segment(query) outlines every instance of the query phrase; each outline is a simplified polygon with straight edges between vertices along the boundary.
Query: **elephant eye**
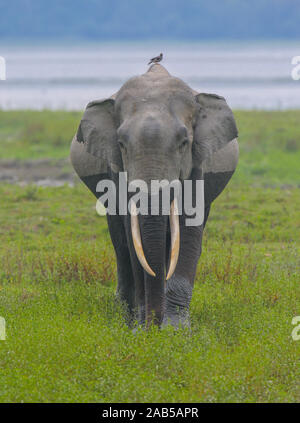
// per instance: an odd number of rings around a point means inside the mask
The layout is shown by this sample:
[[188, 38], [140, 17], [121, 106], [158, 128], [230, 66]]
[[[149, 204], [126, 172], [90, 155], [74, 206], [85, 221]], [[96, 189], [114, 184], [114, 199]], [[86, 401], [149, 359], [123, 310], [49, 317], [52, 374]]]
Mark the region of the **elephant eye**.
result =
[[122, 151], [123, 150], [125, 153], [126, 149], [126, 148], [124, 144], [121, 140], [118, 140], [118, 143]]
[[180, 145], [179, 148], [180, 152], [183, 152], [188, 144], [188, 139], [184, 139]]

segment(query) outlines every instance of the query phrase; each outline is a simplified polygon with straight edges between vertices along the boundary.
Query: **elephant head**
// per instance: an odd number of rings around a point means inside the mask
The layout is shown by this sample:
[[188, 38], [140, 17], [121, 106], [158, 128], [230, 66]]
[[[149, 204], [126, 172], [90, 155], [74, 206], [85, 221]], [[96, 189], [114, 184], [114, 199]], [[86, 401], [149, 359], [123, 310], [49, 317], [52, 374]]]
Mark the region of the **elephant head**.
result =
[[[149, 186], [152, 180], [164, 180], [168, 181], [203, 178], [208, 166], [213, 167], [214, 158], [219, 151], [225, 151], [227, 146], [237, 135], [236, 125], [231, 111], [222, 97], [196, 93], [181, 80], [172, 76], [160, 64], [155, 64], [143, 75], [132, 78], [124, 84], [117, 94], [108, 99], [89, 103], [79, 127], [72, 149], [71, 158], [76, 171], [97, 196], [95, 186], [97, 179], [106, 178], [116, 180], [116, 175], [123, 170], [128, 174], [128, 183], [141, 179]], [[142, 286], [138, 291], [144, 295], [146, 314], [148, 322], [153, 314], [158, 322], [162, 321], [165, 308], [165, 284], [173, 275], [181, 256], [184, 262], [184, 245], [180, 242], [181, 222], [175, 212], [176, 204], [174, 199], [171, 205], [170, 219], [160, 214], [156, 216], [136, 216], [134, 203], [130, 218], [121, 217], [125, 231], [135, 283]], [[176, 275], [188, 279], [191, 285], [193, 277], [186, 274], [181, 264]], [[143, 300], [136, 299], [137, 305], [142, 307]], [[138, 270], [138, 266], [134, 262], [137, 258], [142, 268]]]

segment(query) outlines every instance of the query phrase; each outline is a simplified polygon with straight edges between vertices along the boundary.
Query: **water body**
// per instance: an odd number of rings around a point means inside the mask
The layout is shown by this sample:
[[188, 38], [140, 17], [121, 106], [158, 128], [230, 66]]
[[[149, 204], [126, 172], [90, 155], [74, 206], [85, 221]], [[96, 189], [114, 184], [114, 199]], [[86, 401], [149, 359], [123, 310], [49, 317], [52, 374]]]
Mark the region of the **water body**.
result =
[[125, 81], [132, 76], [144, 73], [147, 69], [147, 60], [163, 51], [165, 57], [163, 64], [170, 73], [181, 78], [197, 91], [220, 94], [225, 97], [231, 107], [243, 109], [291, 109], [300, 108], [300, 81], [294, 81], [291, 76], [292, 66], [291, 61], [293, 56], [300, 56], [300, 43], [289, 42], [215, 43], [167, 43], [163, 42], [50, 45], [4, 45], [0, 44], [0, 55], [6, 59], [7, 79], [0, 82], [0, 109], [55, 109], [82, 110], [90, 100], [107, 97], [116, 92]]

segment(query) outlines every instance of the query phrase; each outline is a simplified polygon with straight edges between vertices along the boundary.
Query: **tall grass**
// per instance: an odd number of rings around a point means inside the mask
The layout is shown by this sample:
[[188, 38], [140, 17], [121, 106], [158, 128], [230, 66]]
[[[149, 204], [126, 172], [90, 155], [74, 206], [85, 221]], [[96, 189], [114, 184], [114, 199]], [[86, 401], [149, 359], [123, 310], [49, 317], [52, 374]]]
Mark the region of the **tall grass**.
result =
[[[203, 252], [198, 266], [191, 306], [191, 331], [153, 328], [133, 332], [126, 324], [126, 312], [115, 296], [116, 284], [116, 264], [105, 218], [99, 217], [95, 210], [95, 200], [81, 183], [73, 187], [47, 188], [0, 184], [0, 315], [6, 319], [7, 339], [0, 342], [0, 401], [17, 402], [224, 402], [300, 402], [300, 369], [299, 364], [300, 342], [292, 339], [292, 318], [300, 314], [299, 253], [300, 220], [299, 173], [300, 111], [284, 112], [236, 112], [240, 135], [241, 156], [238, 169], [229, 185], [213, 205], [203, 239]], [[0, 159], [64, 158], [68, 156], [69, 143], [81, 117], [78, 112], [0, 112]]]
[[297, 189], [291, 189], [289, 195], [282, 189], [267, 190], [262, 207], [256, 188], [249, 188], [245, 196], [243, 189], [233, 184], [228, 194], [221, 196], [212, 209], [204, 239], [202, 256], [198, 266], [191, 307], [191, 331], [152, 328], [147, 332], [139, 329], [135, 334], [126, 326], [126, 313], [122, 305], [115, 299], [116, 271], [114, 255], [105, 220], [96, 214], [93, 198], [82, 185], [72, 188], [37, 188], [34, 197], [25, 195], [23, 187], [0, 185], [0, 194], [6, 201], [0, 212], [1, 226], [0, 315], [6, 318], [7, 340], [0, 343], [1, 380], [0, 387], [0, 401], [89, 402], [173, 401], [178, 402], [245, 402], [300, 401], [299, 342], [293, 341], [291, 319], [300, 313], [299, 260], [299, 225], [296, 221]]

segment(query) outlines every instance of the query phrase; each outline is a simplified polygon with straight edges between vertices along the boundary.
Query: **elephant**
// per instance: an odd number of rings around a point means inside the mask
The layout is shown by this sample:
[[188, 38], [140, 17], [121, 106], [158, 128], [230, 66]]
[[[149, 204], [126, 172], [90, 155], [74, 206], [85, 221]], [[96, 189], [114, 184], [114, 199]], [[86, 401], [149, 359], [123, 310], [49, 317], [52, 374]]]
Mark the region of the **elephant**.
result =
[[197, 264], [201, 255], [203, 231], [207, 221], [212, 203], [224, 189], [235, 171], [238, 161], [238, 132], [233, 114], [223, 97], [214, 94], [198, 93], [180, 79], [173, 76], [161, 64], [153, 64], [146, 73], [131, 78], [110, 98], [90, 102], [87, 106], [71, 145], [70, 159], [75, 171], [97, 199], [101, 196], [97, 188], [99, 181], [107, 180], [115, 183], [117, 193], [120, 188], [118, 175], [122, 172], [127, 174], [127, 184], [135, 180], [143, 180], [148, 187], [152, 180], [204, 181], [203, 221], [199, 225], [187, 226], [185, 211], [180, 216], [174, 212], [174, 198], [170, 200], [170, 214], [143, 215], [135, 213], [121, 214], [117, 199], [116, 213], [107, 213], [108, 227], [117, 262], [117, 296], [127, 308], [129, 320], [145, 328], [155, 324], [162, 328], [169, 324], [176, 328], [190, 326], [190, 315], [189, 311]]

